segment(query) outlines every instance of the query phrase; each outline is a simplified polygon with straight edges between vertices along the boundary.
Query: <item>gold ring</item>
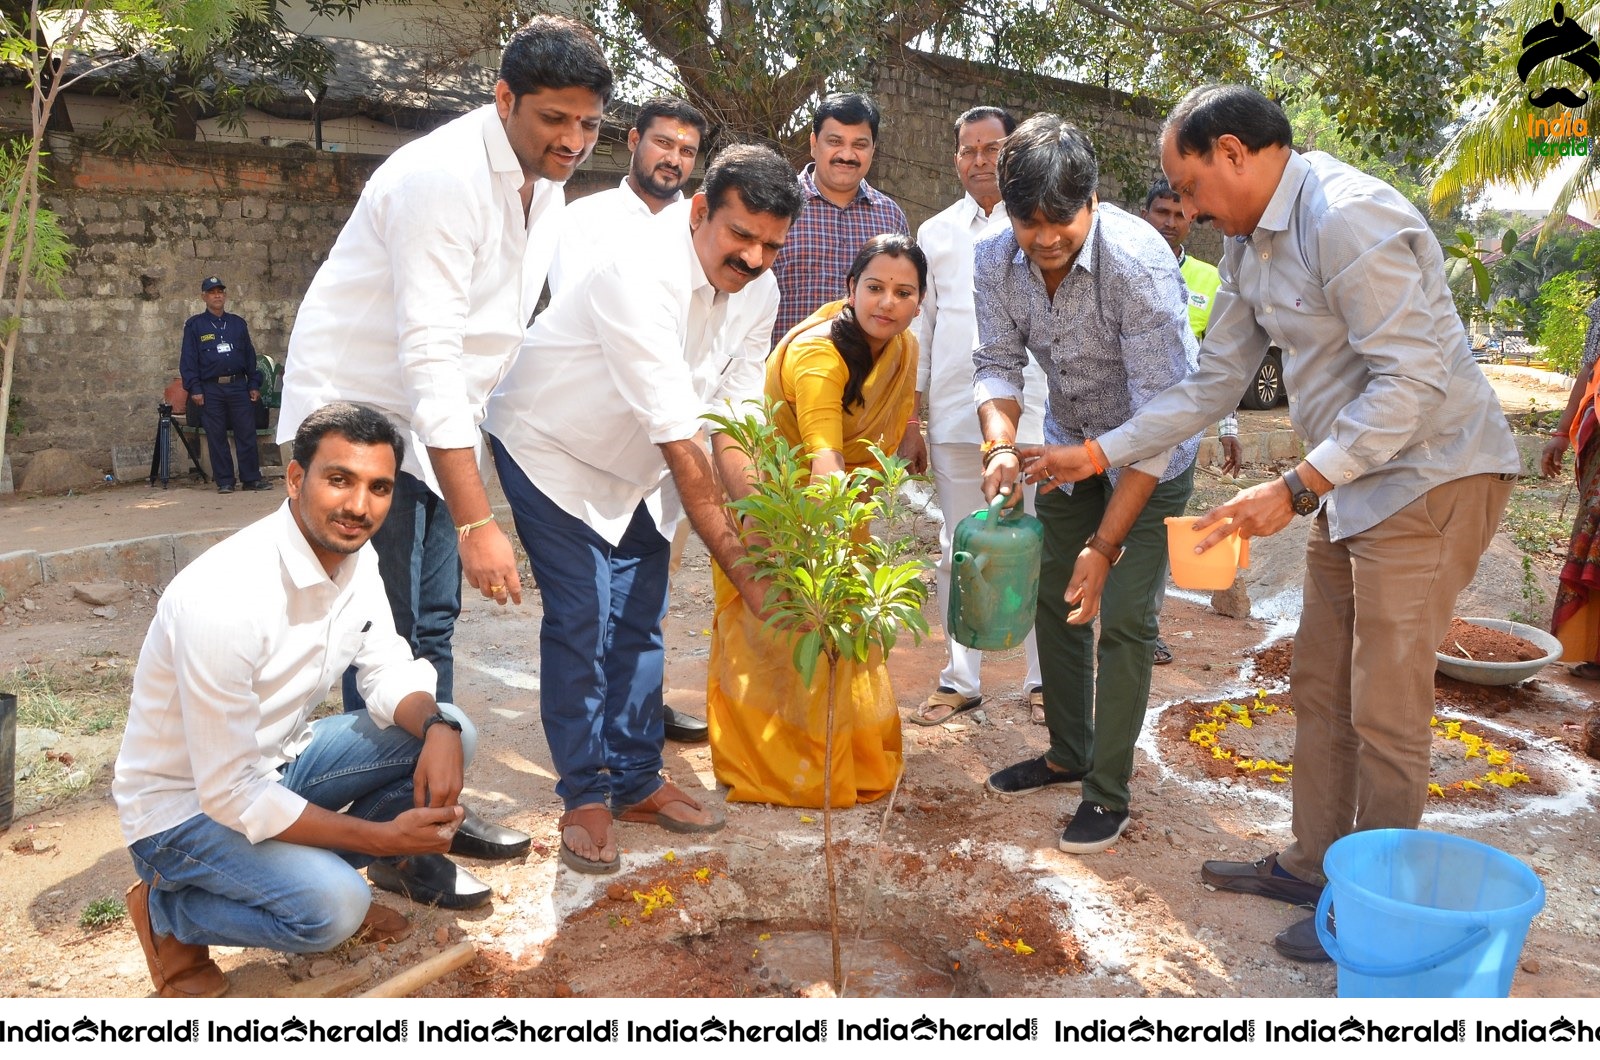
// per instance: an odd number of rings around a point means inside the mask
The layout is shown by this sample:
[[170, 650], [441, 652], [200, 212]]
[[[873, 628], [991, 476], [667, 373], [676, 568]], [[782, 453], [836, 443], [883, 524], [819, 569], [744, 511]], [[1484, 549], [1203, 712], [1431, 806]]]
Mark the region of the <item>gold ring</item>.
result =
[[505, 592], [506, 588], [504, 585], [488, 585], [488, 591], [492, 594], [497, 594]]

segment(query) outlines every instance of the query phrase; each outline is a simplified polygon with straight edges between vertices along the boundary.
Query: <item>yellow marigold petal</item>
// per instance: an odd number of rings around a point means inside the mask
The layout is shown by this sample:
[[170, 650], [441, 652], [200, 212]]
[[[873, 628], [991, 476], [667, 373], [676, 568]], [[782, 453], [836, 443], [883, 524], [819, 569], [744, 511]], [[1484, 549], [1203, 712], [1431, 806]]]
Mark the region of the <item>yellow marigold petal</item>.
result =
[[1033, 953], [1036, 951], [1020, 939], [1015, 943], [1014, 951], [1019, 955], [1025, 956]]
[[1430, 783], [1428, 786], [1428, 791], [1430, 795], [1441, 797], [1445, 794], [1443, 789], [1438, 783]]

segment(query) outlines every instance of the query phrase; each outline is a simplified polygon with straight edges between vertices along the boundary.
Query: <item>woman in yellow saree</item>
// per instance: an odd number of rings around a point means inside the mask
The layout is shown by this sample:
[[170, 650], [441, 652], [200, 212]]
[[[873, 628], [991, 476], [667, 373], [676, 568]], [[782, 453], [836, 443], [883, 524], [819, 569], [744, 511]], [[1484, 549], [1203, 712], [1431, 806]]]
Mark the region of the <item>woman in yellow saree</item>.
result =
[[[789, 332], [768, 357], [765, 395], [777, 408], [773, 423], [789, 443], [803, 446], [810, 458], [812, 478], [875, 464], [868, 445], [893, 453], [914, 423], [917, 343], [907, 329], [918, 310], [926, 284], [926, 259], [915, 243], [903, 235], [880, 235], [865, 244], [847, 273], [848, 298], [825, 305]], [[713, 569], [716, 606], [708, 672], [708, 721], [716, 779], [729, 788], [728, 800], [810, 807], [822, 806], [828, 667], [819, 667], [809, 688], [791, 664], [793, 643], [788, 635], [766, 631], [719, 568]], [[836, 710], [831, 805], [841, 808], [880, 798], [892, 789], [901, 767], [901, 731], [896, 701], [882, 657], [875, 651], [864, 665], [842, 660], [836, 674]]]

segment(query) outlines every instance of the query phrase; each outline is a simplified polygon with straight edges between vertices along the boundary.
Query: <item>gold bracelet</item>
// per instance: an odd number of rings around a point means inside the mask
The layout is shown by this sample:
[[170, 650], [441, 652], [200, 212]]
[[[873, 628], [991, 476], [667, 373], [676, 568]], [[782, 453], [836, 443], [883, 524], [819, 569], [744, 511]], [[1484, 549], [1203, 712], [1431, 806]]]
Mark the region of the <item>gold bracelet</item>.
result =
[[464, 541], [472, 531], [492, 523], [496, 517], [492, 514], [478, 521], [456, 526], [455, 529], [458, 536], [458, 542]]

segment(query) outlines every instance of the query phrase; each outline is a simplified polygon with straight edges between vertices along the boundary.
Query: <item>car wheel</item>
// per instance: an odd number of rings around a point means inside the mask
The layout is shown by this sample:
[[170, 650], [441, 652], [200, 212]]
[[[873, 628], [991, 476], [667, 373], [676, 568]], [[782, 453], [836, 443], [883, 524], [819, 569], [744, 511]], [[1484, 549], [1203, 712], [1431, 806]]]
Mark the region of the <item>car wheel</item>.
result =
[[1284, 396], [1281, 356], [1274, 350], [1269, 352], [1264, 358], [1255, 376], [1240, 403], [1243, 408], [1254, 410], [1266, 410], [1275, 407]]

